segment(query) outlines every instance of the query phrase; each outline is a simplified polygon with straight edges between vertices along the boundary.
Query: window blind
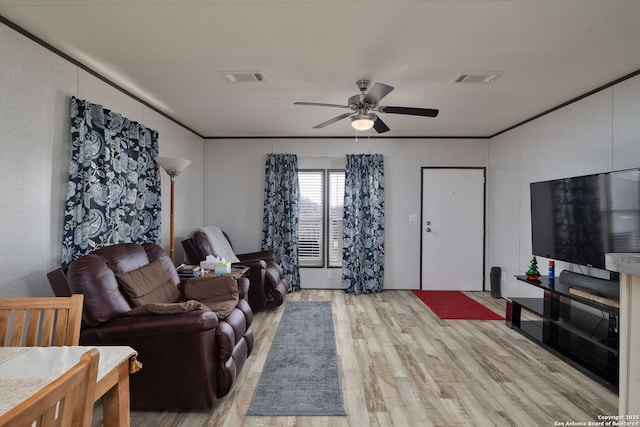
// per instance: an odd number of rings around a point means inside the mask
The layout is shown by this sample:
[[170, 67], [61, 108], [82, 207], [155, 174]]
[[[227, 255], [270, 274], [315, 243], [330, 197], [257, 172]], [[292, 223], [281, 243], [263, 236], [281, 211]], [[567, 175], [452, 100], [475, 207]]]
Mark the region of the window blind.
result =
[[343, 212], [344, 198], [345, 172], [332, 170], [328, 172], [329, 181], [328, 186], [328, 204], [329, 208], [328, 215], [328, 246], [327, 250], [328, 254], [328, 267], [342, 267], [343, 235]]
[[308, 267], [324, 265], [323, 253], [324, 241], [324, 220], [324, 171], [320, 170], [307, 170], [298, 172], [299, 185], [300, 189], [299, 218], [299, 265]]

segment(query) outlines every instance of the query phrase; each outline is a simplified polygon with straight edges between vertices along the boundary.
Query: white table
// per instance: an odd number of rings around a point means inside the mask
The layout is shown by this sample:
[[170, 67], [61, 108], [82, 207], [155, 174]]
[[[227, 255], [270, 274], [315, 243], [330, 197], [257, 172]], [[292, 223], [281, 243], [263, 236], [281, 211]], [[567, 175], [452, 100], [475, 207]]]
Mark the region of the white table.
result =
[[3, 414], [44, 387], [73, 366], [79, 361], [82, 354], [92, 348], [97, 348], [100, 354], [95, 401], [103, 397], [104, 425], [129, 427], [130, 423], [129, 400], [129, 363], [131, 358], [138, 353], [129, 346], [99, 346], [93, 347], [77, 346], [65, 347], [0, 347], [0, 414]]

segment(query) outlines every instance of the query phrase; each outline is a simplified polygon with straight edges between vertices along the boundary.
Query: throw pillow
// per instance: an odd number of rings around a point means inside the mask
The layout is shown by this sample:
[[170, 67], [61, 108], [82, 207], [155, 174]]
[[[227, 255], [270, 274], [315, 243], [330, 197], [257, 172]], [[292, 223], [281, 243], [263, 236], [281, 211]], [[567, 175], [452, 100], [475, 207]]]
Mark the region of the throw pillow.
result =
[[226, 318], [233, 310], [237, 306], [239, 299], [239, 293], [236, 279], [229, 275], [216, 276], [214, 275], [207, 275], [196, 278], [189, 279], [185, 286], [185, 298], [200, 301], [216, 313], [219, 318]]
[[120, 285], [125, 291], [134, 307], [140, 306], [153, 303], [172, 303], [177, 302], [180, 297], [180, 292], [159, 260], [155, 261], [136, 270], [125, 273], [115, 274]]

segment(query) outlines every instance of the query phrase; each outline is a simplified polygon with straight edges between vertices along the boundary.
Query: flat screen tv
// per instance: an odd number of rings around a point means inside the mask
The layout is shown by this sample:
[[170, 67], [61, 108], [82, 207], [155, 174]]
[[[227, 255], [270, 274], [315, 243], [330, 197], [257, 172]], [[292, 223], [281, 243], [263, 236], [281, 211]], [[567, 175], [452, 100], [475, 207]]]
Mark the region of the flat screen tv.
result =
[[533, 255], [603, 269], [605, 254], [615, 252], [640, 252], [640, 169], [620, 171], [531, 183], [530, 188], [531, 199], [532, 249]]

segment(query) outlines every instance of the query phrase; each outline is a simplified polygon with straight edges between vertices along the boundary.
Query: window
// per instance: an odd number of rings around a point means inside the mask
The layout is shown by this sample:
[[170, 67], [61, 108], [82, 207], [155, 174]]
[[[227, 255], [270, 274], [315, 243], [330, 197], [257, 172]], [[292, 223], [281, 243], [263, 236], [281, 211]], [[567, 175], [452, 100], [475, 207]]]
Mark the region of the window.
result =
[[343, 208], [345, 175], [343, 170], [299, 170], [298, 174], [300, 190], [299, 245], [299, 262], [301, 267], [342, 267], [342, 242]]
[[309, 267], [321, 267], [324, 265], [322, 249], [324, 245], [324, 214], [324, 171], [320, 170], [300, 170], [298, 173], [300, 191], [299, 216], [299, 262], [300, 266]]
[[328, 234], [328, 245], [327, 250], [329, 267], [342, 267], [343, 235], [343, 217], [344, 197], [345, 175], [345, 171], [330, 170], [328, 173], [329, 182], [328, 189]]

